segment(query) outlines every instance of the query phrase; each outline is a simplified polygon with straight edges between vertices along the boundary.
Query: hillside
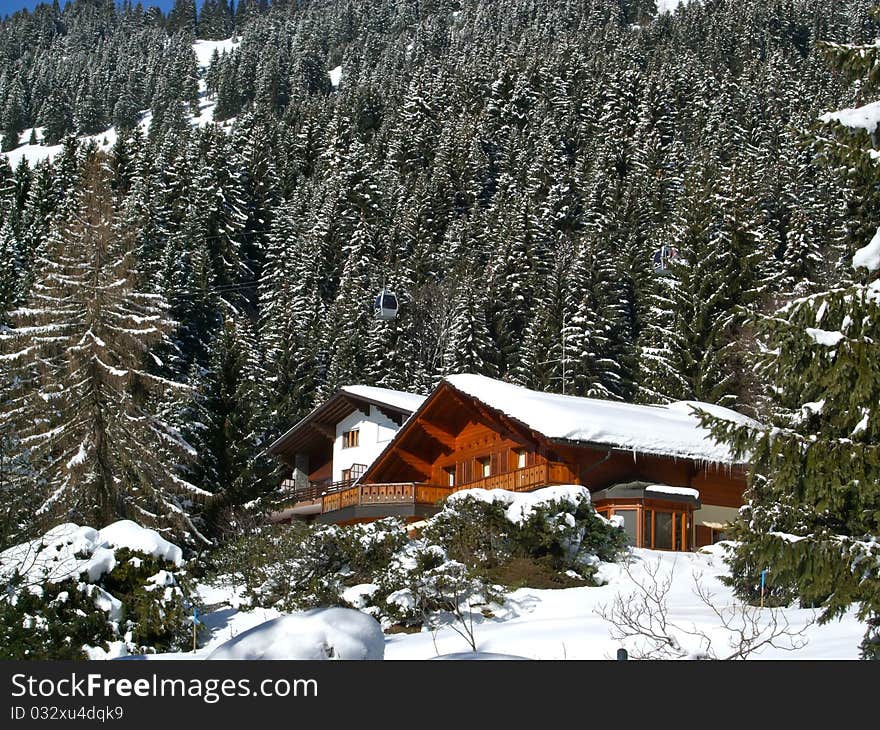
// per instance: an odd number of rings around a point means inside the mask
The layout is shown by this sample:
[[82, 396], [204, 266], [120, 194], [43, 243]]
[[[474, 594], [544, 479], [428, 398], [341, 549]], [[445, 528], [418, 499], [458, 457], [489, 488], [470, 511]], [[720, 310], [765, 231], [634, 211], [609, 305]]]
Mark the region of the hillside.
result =
[[[860, 610], [863, 656], [879, 653], [880, 401], [880, 180], [877, 102], [880, 86], [880, 13], [870, 0], [511, 0], [306, 0], [176, 1], [171, 12], [108, 0], [78, 0], [18, 12], [0, 21], [0, 550], [27, 543], [60, 524], [108, 526], [124, 519], [154, 530], [206, 565], [243, 538], [259, 537], [301, 455], [282, 465], [268, 446], [343, 386], [374, 386], [426, 396], [444, 377], [472, 385], [471, 395], [506, 418], [547, 434], [546, 459], [566, 440], [602, 438], [619, 451], [656, 442], [669, 457], [742, 465], [741, 484], [707, 534], [739, 542], [730, 566], [735, 597], [754, 605], [767, 577], [774, 604], [820, 606], [826, 620]], [[527, 643], [504, 647], [522, 621], [588, 620], [579, 592], [536, 595], [534, 612], [509, 606], [481, 627], [495, 653], [532, 652]], [[699, 444], [683, 447], [670, 418], [638, 420], [631, 404], [686, 409], [704, 403]], [[448, 488], [495, 476], [499, 461], [468, 452], [468, 470], [447, 473]], [[428, 655], [425, 636], [392, 638], [389, 653]], [[572, 638], [571, 653], [592, 656], [609, 645], [597, 628], [589, 647]], [[568, 395], [607, 401], [589, 423]], [[508, 395], [512, 383], [536, 392], [521, 409]], [[689, 489], [700, 463], [666, 486]], [[560, 480], [598, 489], [584, 470]], [[442, 465], [420, 452], [420, 475]], [[682, 557], [713, 572], [712, 557]], [[368, 466], [354, 461], [342, 467], [350, 478]], [[450, 448], [443, 433], [426, 451]], [[160, 644], [180, 643], [179, 625]], [[830, 638], [822, 656], [838, 655]]]

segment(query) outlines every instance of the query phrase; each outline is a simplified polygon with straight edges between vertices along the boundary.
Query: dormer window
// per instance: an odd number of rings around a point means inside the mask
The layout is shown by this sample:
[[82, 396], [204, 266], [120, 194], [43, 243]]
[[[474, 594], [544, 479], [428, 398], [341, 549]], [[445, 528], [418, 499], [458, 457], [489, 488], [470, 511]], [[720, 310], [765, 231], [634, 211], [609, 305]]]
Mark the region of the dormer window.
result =
[[342, 449], [358, 447], [359, 443], [359, 430], [357, 429], [346, 431], [342, 433]]

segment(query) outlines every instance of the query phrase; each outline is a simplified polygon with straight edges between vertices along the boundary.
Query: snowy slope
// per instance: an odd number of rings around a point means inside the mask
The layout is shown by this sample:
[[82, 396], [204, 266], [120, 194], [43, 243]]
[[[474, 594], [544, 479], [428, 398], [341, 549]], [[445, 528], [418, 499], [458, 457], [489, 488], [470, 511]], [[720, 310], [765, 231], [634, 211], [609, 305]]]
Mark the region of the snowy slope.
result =
[[[655, 569], [659, 579], [671, 578], [671, 588], [667, 598], [670, 621], [683, 627], [701, 630], [711, 637], [716, 655], [724, 655], [733, 634], [720, 627], [717, 616], [694, 595], [695, 575], [711, 594], [713, 604], [722, 609], [736, 604], [731, 592], [719, 579], [728, 572], [718, 545], [702, 553], [680, 553], [634, 549], [629, 576], [620, 564], [603, 564], [599, 572], [608, 583], [602, 586], [551, 590], [524, 588], [512, 592], [503, 607], [496, 608], [492, 618], [478, 618], [474, 631], [478, 652], [534, 659], [612, 659], [622, 643], [612, 638], [610, 625], [598, 613], [611, 604], [617, 595], [629, 595], [648, 580], [649, 573]], [[864, 628], [851, 611], [841, 620], [822, 626], [813, 623], [805, 630], [806, 645], [794, 652], [768, 647], [752, 658], [763, 659], [856, 659]], [[468, 659], [482, 658], [470, 654], [470, 646], [451, 628], [447, 627], [434, 634], [428, 632], [386, 635], [384, 655], [389, 660], [432, 659], [440, 655], [454, 655]], [[260, 609], [249, 611], [228, 606], [220, 608], [204, 618], [211, 631], [211, 639], [195, 655], [188, 653], [158, 655], [149, 658], [164, 659], [205, 658], [225, 641], [278, 615], [275, 611]], [[817, 613], [810, 609], [786, 608], [780, 613], [796, 630], [810, 623]], [[226, 594], [234, 605], [238, 605], [233, 591], [202, 587], [199, 593], [216, 601]], [[769, 618], [771, 610], [767, 609], [761, 615]], [[630, 644], [626, 646], [632, 653], [636, 647]], [[687, 637], [680, 637], [686, 647]]]
[[[718, 580], [727, 571], [723, 560], [717, 554], [677, 553], [635, 549], [630, 578], [619, 565], [602, 565], [601, 573], [610, 582], [604, 586], [556, 590], [520, 589], [512, 593], [503, 609], [492, 619], [483, 620], [474, 629], [478, 652], [516, 655], [533, 659], [605, 659], [614, 657], [622, 643], [611, 638], [611, 625], [598, 614], [619, 594], [627, 595], [637, 590], [635, 581], [646, 582], [647, 571], [659, 565], [659, 577], [673, 576], [668, 601], [670, 622], [702, 630], [711, 636], [717, 654], [722, 656], [732, 636], [720, 628], [717, 618], [694, 594], [694, 575], [700, 576], [701, 583], [713, 594], [713, 602], [721, 608], [733, 603], [731, 591]], [[807, 645], [795, 653], [769, 648], [755, 657], [763, 659], [783, 658], [856, 659], [864, 627], [850, 613], [841, 621], [821, 627], [814, 625], [806, 631]], [[398, 634], [387, 637], [386, 659], [424, 659], [469, 650], [467, 643], [451, 629], [444, 629], [435, 636], [428, 632], [408, 635]], [[808, 609], [784, 609], [785, 616], [795, 628], [805, 626], [815, 613]], [[626, 645], [631, 652], [636, 648]]]
[[[62, 144], [48, 146], [28, 144], [32, 131], [29, 127], [20, 134], [20, 146], [2, 154], [6, 157], [11, 168], [15, 168], [23, 158], [27, 160], [29, 165], [33, 166], [47, 159], [52, 159], [62, 151]], [[210, 65], [211, 59], [215, 50], [221, 55], [239, 46], [240, 42], [233, 39], [217, 41], [197, 40], [193, 45], [200, 72], [204, 72]], [[200, 128], [215, 122], [213, 117], [216, 102], [208, 98], [204, 80], [199, 79], [199, 104], [198, 113], [190, 117], [190, 124]], [[115, 145], [118, 138], [117, 130], [112, 126], [103, 132], [89, 136], [83, 136], [79, 138], [82, 142], [94, 141], [102, 151], [108, 151]], [[144, 134], [148, 132], [153, 114], [148, 110], [142, 110], [138, 126]], [[39, 127], [34, 130], [38, 141], [43, 141], [43, 128]]]
[[694, 407], [702, 408], [717, 416], [737, 423], [758, 425], [743, 415], [722, 407], [690, 401], [661, 406], [647, 406], [533, 391], [519, 386], [478, 375], [462, 374], [447, 376], [446, 381], [457, 390], [518, 421], [548, 438], [596, 443], [645, 453], [666, 454], [715, 462], [732, 462], [733, 458], [728, 447], [714, 441], [692, 413]]
[[664, 13], [675, 13], [676, 10], [680, 5], [687, 4], [689, 0], [657, 0], [656, 5], [658, 15]]
[[237, 48], [240, 44], [240, 40], [233, 38], [218, 41], [204, 40], [196, 40], [193, 45], [193, 49], [196, 55], [198, 65], [200, 69], [205, 69], [209, 67], [215, 50], [220, 55], [230, 52]]

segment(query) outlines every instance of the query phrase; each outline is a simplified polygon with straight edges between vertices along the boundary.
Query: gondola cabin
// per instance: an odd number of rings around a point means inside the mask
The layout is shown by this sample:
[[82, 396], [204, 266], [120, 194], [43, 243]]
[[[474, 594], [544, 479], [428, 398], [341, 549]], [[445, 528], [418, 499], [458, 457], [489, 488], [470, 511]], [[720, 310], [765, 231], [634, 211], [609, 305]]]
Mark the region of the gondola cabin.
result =
[[669, 269], [670, 265], [678, 256], [677, 249], [672, 246], [664, 245], [661, 248], [656, 250], [653, 255], [653, 267], [656, 273], [664, 273]]
[[392, 320], [396, 318], [398, 313], [399, 307], [398, 299], [395, 293], [384, 288], [375, 298], [374, 309], [375, 318], [379, 320]]

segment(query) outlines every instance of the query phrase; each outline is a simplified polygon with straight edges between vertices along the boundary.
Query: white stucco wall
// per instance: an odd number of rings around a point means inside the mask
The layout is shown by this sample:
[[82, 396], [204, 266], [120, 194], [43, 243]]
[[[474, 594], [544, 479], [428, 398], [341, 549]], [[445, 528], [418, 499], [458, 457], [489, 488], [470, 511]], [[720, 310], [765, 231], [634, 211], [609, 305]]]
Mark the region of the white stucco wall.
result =
[[711, 505], [704, 505], [699, 510], [694, 511], [694, 520], [695, 524], [707, 524], [713, 527], [730, 523], [734, 521], [738, 514], [738, 509]]
[[[380, 412], [377, 407], [370, 405], [368, 413], [356, 410], [336, 425], [336, 436], [333, 448], [333, 481], [342, 480], [342, 471], [349, 468], [354, 464], [364, 464], [369, 466], [382, 451], [400, 427], [393, 421]], [[359, 429], [359, 446], [342, 449], [342, 434], [346, 431]]]

